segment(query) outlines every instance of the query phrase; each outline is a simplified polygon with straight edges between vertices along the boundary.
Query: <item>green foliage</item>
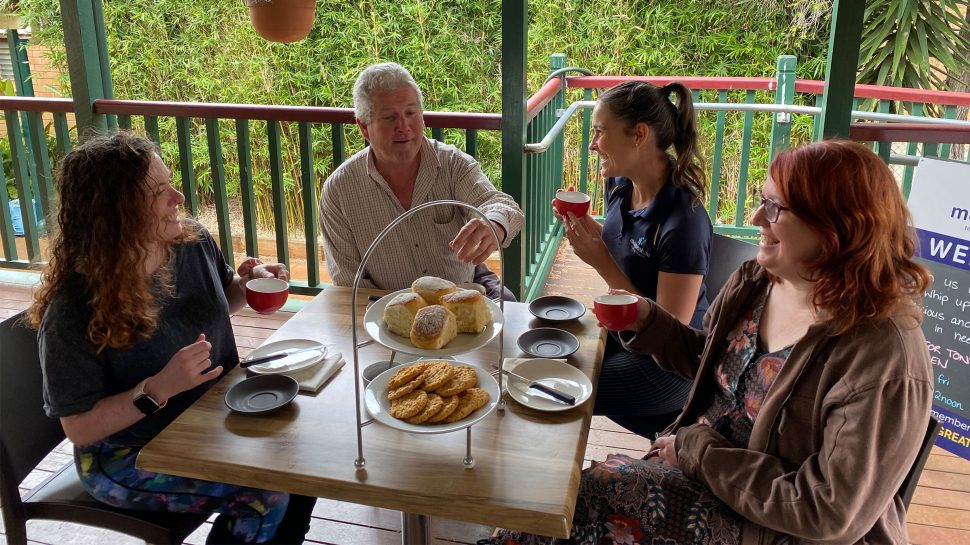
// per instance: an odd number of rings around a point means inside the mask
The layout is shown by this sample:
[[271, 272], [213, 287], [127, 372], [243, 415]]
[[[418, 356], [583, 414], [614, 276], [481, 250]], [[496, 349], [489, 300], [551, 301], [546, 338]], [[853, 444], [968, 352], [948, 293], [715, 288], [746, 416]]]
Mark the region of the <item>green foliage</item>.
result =
[[[350, 107], [353, 80], [362, 69], [373, 62], [394, 60], [409, 68], [424, 91], [427, 110], [473, 112], [501, 112], [501, 0], [318, 0], [314, 26], [308, 38], [296, 44], [270, 43], [255, 35], [243, 1], [128, 0], [104, 4], [114, 95], [123, 99]], [[590, 2], [585, 0], [547, 0], [530, 3], [528, 90], [535, 91], [548, 74], [548, 58], [553, 53], [566, 52], [568, 65], [582, 66], [600, 75], [773, 76], [776, 56], [790, 53], [799, 56], [799, 78], [822, 78], [828, 19], [821, 0], [699, 0]], [[53, 48], [52, 64], [66, 68], [58, 0], [20, 0], [21, 12], [33, 26], [35, 40]], [[253, 169], [261, 218], [272, 217], [264, 123], [252, 124]], [[193, 161], [204, 199], [212, 183], [203, 122], [193, 119]], [[287, 187], [299, 187], [299, 164], [295, 123], [282, 126], [284, 176]], [[500, 186], [500, 135], [495, 131], [480, 131], [479, 156], [487, 175]], [[319, 185], [333, 169], [329, 126], [314, 127], [314, 173]], [[238, 191], [238, 162], [233, 123], [223, 121], [221, 139], [230, 193]], [[173, 119], [159, 119], [165, 159], [174, 167], [177, 151]], [[348, 155], [364, 145], [355, 127], [346, 127]], [[287, 202], [288, 218], [300, 218], [301, 204], [293, 191]], [[764, 150], [768, 129], [765, 123], [756, 125], [757, 149]], [[446, 131], [446, 141], [462, 146], [462, 131]], [[574, 150], [566, 170], [571, 174], [579, 168]], [[737, 128], [725, 137], [727, 143], [737, 146]], [[65, 72], [63, 94], [70, 94]], [[136, 131], [144, 125], [136, 118]]]
[[963, 14], [970, 4], [967, 0], [868, 0], [865, 16], [866, 23], [860, 53], [860, 70], [858, 82], [926, 89], [946, 89], [946, 75], [970, 68], [970, 42], [959, 33], [964, 23]]

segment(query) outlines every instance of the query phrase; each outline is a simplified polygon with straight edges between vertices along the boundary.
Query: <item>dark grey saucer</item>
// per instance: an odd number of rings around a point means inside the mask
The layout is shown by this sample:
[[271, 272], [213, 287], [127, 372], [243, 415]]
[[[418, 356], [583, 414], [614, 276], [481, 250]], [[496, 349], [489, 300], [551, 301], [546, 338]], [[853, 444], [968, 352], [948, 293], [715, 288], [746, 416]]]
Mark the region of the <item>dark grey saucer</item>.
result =
[[226, 392], [225, 403], [228, 408], [235, 412], [254, 415], [270, 413], [286, 405], [294, 399], [298, 392], [299, 386], [298, 382], [290, 376], [279, 374], [269, 374], [250, 377], [236, 384]]
[[578, 338], [566, 331], [554, 328], [538, 328], [527, 331], [518, 337], [517, 343], [520, 349], [533, 357], [550, 358], [564, 358], [574, 353], [581, 346]]
[[535, 299], [529, 306], [529, 311], [538, 318], [552, 322], [562, 322], [576, 319], [584, 315], [586, 311], [586, 307], [580, 302], [574, 299], [562, 296], [546, 296]]

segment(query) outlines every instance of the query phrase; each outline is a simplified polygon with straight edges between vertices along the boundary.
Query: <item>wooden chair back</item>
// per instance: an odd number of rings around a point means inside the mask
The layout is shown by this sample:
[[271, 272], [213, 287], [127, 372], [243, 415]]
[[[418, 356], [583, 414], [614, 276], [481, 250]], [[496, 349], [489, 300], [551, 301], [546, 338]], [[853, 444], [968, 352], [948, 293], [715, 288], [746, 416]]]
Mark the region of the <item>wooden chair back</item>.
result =
[[42, 376], [36, 332], [23, 324], [21, 313], [0, 322], [0, 503], [8, 543], [16, 545], [27, 544], [26, 523], [28, 519], [53, 519], [95, 526], [128, 534], [151, 543], [180, 543], [208, 518], [208, 514], [183, 514], [162, 512], [132, 511], [114, 508], [96, 501], [82, 488], [72, 460], [21, 498], [19, 484], [45, 457], [66, 438], [59, 420], [47, 417], [43, 409]]

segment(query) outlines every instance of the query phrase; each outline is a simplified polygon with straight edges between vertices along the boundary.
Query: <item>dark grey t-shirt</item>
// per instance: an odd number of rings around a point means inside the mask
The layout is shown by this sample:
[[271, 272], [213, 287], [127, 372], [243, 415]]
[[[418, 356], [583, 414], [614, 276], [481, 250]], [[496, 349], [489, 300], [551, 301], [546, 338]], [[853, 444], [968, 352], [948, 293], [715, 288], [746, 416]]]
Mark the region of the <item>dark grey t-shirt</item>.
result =
[[[201, 332], [212, 345], [211, 361], [225, 368], [222, 377], [239, 362], [229, 316], [225, 289], [233, 279], [233, 272], [209, 233], [203, 230], [200, 240], [179, 245], [174, 249], [173, 276], [175, 294], [163, 301], [155, 332], [149, 339], [142, 340], [129, 349], [119, 350], [108, 348], [98, 354], [85, 333], [91, 316], [87, 303], [90, 297], [80, 289], [81, 282], [76, 278], [55, 295], [44, 317], [39, 332], [39, 343], [44, 379], [45, 412], [51, 417], [70, 416], [88, 411], [101, 399], [133, 388], [142, 380], [158, 373], [178, 350], [196, 341]], [[212, 381], [172, 397], [163, 409], [104, 440], [112, 445], [143, 446], [204, 393], [216, 381]]]

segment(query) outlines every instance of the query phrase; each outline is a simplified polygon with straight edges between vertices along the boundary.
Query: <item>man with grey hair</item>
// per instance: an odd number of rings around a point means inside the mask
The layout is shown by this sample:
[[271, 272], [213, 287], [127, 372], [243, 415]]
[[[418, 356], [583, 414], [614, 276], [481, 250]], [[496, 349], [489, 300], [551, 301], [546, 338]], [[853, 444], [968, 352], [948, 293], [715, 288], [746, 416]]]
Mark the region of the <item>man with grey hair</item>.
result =
[[488, 222], [456, 206], [436, 206], [415, 214], [388, 235], [368, 261], [360, 286], [392, 290], [407, 288], [419, 276], [437, 276], [459, 283], [472, 281], [484, 285], [489, 296], [515, 300], [510, 292], [500, 293], [498, 277], [484, 266], [484, 260], [498, 248], [492, 233], [493, 225], [504, 248], [518, 234], [524, 224], [524, 214], [511, 197], [495, 189], [475, 159], [453, 147], [424, 137], [423, 96], [411, 74], [397, 63], [380, 63], [366, 68], [357, 79], [353, 92], [356, 121], [369, 146], [357, 153], [337, 168], [324, 184], [320, 204], [320, 220], [327, 266], [334, 285], [351, 286], [364, 253], [385, 227], [412, 207], [435, 200], [456, 200], [475, 206], [488, 218]]

